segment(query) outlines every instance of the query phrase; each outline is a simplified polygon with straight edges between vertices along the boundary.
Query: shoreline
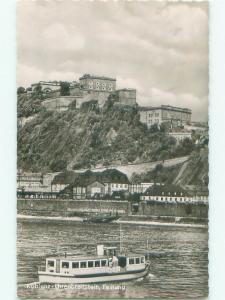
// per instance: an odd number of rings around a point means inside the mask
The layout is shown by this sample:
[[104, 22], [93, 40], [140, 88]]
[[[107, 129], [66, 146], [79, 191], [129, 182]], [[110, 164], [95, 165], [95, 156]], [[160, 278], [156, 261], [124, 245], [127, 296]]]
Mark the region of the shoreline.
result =
[[[143, 221], [129, 220], [121, 220], [120, 219], [110, 222], [113, 224], [124, 224], [131, 225], [152, 226], [156, 226], [177, 227], [183, 227], [188, 228], [186, 227], [195, 228], [208, 228], [208, 225], [204, 224], [198, 224], [182, 223], [166, 222], [146, 221], [148, 220]], [[62, 216], [57, 217], [37, 216], [27, 215], [17, 214], [17, 220], [21, 220], [46, 221], [58, 221], [75, 222], [82, 223], [84, 219], [85, 218], [77, 217], [60, 217]], [[109, 224], [111, 223], [106, 223]]]

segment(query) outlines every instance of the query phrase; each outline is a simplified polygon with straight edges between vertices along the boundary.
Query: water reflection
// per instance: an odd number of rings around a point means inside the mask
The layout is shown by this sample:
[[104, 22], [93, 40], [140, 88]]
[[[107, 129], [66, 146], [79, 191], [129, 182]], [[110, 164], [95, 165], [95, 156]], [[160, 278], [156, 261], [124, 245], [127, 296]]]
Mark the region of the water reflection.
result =
[[99, 289], [87, 289], [31, 288], [25, 288], [24, 284], [30, 283], [38, 281], [37, 268], [44, 265], [44, 261], [46, 256], [67, 252], [77, 254], [82, 254], [86, 255], [95, 253], [96, 245], [98, 243], [109, 245], [114, 244], [119, 246], [119, 226], [115, 224], [107, 224], [103, 225], [95, 224], [70, 224], [63, 222], [47, 223], [35, 223], [28, 221], [18, 221], [17, 271], [18, 273], [18, 296], [30, 298], [71, 298], [78, 297], [109, 298], [113, 297], [118, 298], [137, 298], [142, 297], [163, 298], [194, 298], [207, 296], [208, 292], [208, 234], [207, 229], [201, 228], [190, 228], [123, 225], [123, 244], [128, 250], [146, 254], [147, 240], [148, 240], [149, 252], [151, 263], [151, 274], [144, 279], [123, 283], [124, 289], [116, 289], [117, 284], [109, 284], [113, 289], [105, 289], [102, 285], [98, 285]]

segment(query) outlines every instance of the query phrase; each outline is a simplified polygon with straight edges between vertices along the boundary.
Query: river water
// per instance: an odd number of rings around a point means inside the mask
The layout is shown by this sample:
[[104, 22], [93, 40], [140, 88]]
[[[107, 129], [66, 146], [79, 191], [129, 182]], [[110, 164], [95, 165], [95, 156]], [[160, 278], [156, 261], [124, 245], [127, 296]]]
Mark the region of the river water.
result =
[[145, 254], [148, 240], [148, 251], [150, 255], [151, 267], [151, 272], [146, 278], [124, 283], [116, 283], [67, 287], [53, 287], [34, 285], [28, 286], [25, 284], [38, 282], [37, 269], [40, 266], [44, 266], [46, 256], [67, 252], [68, 253], [89, 255], [95, 253], [96, 244], [115, 245], [119, 245], [119, 225], [115, 224], [83, 224], [63, 222], [47, 222], [43, 221], [39, 222], [19, 220], [17, 230], [17, 266], [18, 296], [24, 298], [86, 298], [90, 297], [97, 298], [152, 298], [178, 298], [180, 299], [206, 297], [208, 294], [208, 230], [205, 228], [190, 228], [170, 226], [152, 226], [122, 225], [123, 239], [123, 247], [136, 253]]

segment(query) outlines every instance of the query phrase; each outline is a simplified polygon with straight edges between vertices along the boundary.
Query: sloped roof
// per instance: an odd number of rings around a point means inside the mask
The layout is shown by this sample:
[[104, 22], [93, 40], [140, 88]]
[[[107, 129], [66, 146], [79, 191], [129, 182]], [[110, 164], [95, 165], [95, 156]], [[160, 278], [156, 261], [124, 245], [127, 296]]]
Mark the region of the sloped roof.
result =
[[93, 172], [89, 170], [83, 173], [78, 174], [79, 176], [75, 178], [74, 183], [73, 181], [73, 186], [86, 186], [93, 183], [93, 182], [97, 181], [101, 183], [118, 183], [129, 184], [129, 181], [126, 175], [123, 173], [115, 169], [108, 169], [102, 172]]
[[76, 172], [70, 171], [65, 171], [60, 173], [55, 176], [52, 182], [52, 184], [69, 184], [73, 183], [78, 174], [74, 173]]
[[108, 183], [118, 183], [129, 184], [129, 179], [128, 181], [127, 175], [121, 172], [116, 169], [107, 169], [101, 173], [101, 177], [103, 182]]
[[180, 196], [190, 196], [190, 194], [185, 190], [179, 186], [170, 184], [172, 185], [154, 185], [150, 187], [145, 191], [144, 195], [157, 196], [169, 196], [173, 197]]

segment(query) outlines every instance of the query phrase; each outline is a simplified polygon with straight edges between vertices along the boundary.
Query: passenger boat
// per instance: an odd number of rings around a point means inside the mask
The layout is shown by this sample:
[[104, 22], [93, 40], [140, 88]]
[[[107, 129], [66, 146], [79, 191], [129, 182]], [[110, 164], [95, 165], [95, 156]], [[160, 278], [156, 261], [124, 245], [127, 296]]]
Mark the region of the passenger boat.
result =
[[116, 247], [106, 247], [103, 245], [97, 245], [97, 254], [89, 257], [84, 256], [70, 255], [56, 256], [46, 258], [45, 270], [39, 270], [38, 273], [40, 283], [53, 283], [74, 284], [97, 283], [107, 282], [124, 281], [141, 278], [147, 275], [149, 271], [150, 265], [148, 261], [146, 261], [145, 256], [125, 253], [120, 254]]

